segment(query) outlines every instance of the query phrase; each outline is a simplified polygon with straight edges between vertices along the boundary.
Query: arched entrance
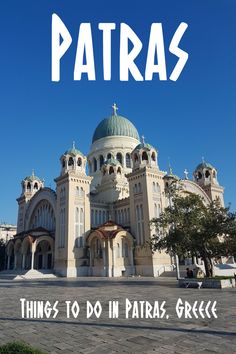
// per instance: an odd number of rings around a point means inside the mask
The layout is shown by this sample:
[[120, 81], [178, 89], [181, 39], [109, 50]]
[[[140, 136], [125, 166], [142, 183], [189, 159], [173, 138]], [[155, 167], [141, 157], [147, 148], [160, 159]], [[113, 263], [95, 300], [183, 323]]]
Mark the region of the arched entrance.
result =
[[32, 239], [29, 237], [25, 237], [22, 243], [22, 252], [23, 256], [22, 263], [22, 269], [28, 270], [31, 269], [32, 257]]
[[52, 269], [53, 267], [53, 256], [52, 243], [47, 239], [42, 239], [37, 242], [36, 248], [34, 256], [34, 269], [40, 270], [45, 269]]

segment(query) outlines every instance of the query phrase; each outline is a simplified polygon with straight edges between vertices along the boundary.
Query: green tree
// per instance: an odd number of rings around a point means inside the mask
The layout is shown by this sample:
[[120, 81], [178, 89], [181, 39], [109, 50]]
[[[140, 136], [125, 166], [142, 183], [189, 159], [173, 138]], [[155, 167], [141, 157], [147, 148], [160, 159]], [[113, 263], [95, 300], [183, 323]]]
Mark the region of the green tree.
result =
[[179, 255], [185, 255], [190, 252], [194, 256], [202, 258], [204, 264], [207, 278], [213, 276], [213, 258], [232, 255], [233, 244], [236, 252], [236, 213], [229, 212], [229, 208], [225, 208], [221, 206], [218, 200], [212, 202], [208, 205], [204, 204], [203, 200], [200, 196], [190, 193], [184, 196], [174, 192], [171, 197], [171, 203], [164, 211], [159, 218], [151, 220], [151, 225], [155, 227], [156, 232], [151, 241], [151, 246], [154, 251], [164, 249], [168, 252], [173, 252]]
[[0, 239], [0, 271], [4, 269], [5, 263], [5, 244], [3, 239]]

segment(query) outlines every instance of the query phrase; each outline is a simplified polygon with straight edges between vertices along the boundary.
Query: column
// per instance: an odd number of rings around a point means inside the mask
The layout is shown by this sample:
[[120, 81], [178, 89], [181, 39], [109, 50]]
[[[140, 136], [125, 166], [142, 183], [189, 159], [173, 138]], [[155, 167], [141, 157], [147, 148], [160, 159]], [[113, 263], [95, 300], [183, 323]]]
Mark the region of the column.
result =
[[25, 259], [26, 255], [24, 254], [23, 253], [22, 262], [22, 268], [24, 271], [25, 267]]
[[35, 253], [36, 252], [32, 251], [31, 260], [31, 270], [34, 269], [34, 257]]
[[104, 240], [102, 247], [103, 262], [103, 266], [104, 272], [103, 276], [107, 276], [107, 270], [109, 267], [109, 265], [107, 261], [106, 250], [106, 243]]
[[10, 268], [10, 257], [11, 259], [10, 255], [8, 255], [7, 262], [7, 270], [11, 269]]

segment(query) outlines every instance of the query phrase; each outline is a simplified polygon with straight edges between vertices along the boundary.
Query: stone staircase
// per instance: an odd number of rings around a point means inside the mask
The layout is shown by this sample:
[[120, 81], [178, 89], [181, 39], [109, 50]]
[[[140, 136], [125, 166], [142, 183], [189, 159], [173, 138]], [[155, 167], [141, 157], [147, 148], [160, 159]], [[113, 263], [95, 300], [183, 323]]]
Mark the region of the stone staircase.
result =
[[21, 271], [15, 270], [9, 270], [1, 271], [0, 274], [0, 279], [11, 280], [17, 280], [36, 279], [44, 279], [57, 278], [55, 274], [53, 274], [52, 270], [37, 270], [34, 269], [30, 270]]

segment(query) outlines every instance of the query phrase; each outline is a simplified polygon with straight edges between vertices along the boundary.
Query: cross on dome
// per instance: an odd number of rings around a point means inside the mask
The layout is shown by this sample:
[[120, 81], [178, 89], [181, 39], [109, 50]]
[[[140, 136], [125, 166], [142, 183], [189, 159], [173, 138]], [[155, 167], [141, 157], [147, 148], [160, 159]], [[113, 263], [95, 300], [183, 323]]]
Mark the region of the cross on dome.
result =
[[72, 149], [75, 149], [75, 141], [73, 141], [72, 144]]
[[143, 134], [141, 138], [142, 138], [142, 143], [145, 144], [145, 136]]
[[189, 173], [185, 167], [184, 173], [186, 181], [187, 179], [188, 181], [188, 175]]
[[113, 103], [112, 107], [113, 111], [113, 115], [115, 115], [116, 117], [118, 108], [116, 104], [117, 103]]

